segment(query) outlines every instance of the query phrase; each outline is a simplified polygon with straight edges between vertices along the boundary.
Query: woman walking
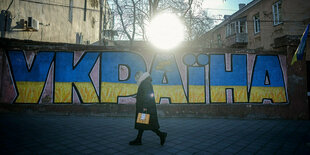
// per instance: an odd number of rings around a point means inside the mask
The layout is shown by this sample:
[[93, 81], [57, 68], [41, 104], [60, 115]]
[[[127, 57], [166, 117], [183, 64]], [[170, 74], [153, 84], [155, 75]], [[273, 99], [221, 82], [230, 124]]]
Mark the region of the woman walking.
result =
[[[129, 142], [129, 145], [142, 145], [142, 137], [144, 130], [150, 130], [157, 134], [159, 136], [161, 145], [164, 145], [167, 135], [168, 134], [159, 130], [160, 127], [158, 122], [156, 106], [154, 95], [153, 87], [151, 83], [153, 81], [152, 80], [149, 73], [148, 72], [142, 73], [144, 72], [138, 71], [135, 76], [135, 80], [137, 81], [138, 89], [136, 97], [136, 110], [135, 125], [135, 129], [139, 130], [138, 131], [138, 134], [135, 140]], [[137, 123], [137, 119], [138, 113], [145, 113], [150, 114], [150, 118], [148, 124]]]

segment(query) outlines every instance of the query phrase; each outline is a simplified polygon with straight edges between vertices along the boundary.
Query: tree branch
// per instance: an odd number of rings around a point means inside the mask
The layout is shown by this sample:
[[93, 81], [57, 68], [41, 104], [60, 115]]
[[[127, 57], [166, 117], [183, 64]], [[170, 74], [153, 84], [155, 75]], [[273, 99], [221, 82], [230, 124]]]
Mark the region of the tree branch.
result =
[[188, 0], [188, 5], [189, 5], [187, 9], [184, 13], [183, 16], [185, 17], [188, 12], [191, 8], [192, 6], [193, 0]]
[[126, 27], [124, 23], [123, 16], [123, 11], [118, 2], [118, 0], [114, 0], [114, 1], [117, 6], [117, 10], [120, 17], [120, 19], [124, 32], [130, 41], [131, 39], [132, 41], [132, 38], [128, 32]]

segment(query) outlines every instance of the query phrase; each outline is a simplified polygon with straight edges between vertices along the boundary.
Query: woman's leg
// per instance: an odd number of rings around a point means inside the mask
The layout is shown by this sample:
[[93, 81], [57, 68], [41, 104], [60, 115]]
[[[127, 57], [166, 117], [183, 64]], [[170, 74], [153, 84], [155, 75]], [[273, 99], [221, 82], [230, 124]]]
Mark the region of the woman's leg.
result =
[[159, 131], [161, 130], [156, 129], [152, 130], [152, 131], [157, 134], [160, 138], [160, 141], [161, 145], [164, 145], [167, 135], [167, 133], [163, 132]]
[[158, 129], [153, 129], [152, 131], [158, 135], [159, 136], [163, 133]]
[[134, 140], [130, 142], [129, 141], [129, 145], [142, 145], [142, 137], [144, 130], [138, 130], [138, 134], [135, 140]]
[[139, 130], [138, 133], [136, 140], [137, 139], [141, 142], [142, 141], [142, 137], [144, 130]]

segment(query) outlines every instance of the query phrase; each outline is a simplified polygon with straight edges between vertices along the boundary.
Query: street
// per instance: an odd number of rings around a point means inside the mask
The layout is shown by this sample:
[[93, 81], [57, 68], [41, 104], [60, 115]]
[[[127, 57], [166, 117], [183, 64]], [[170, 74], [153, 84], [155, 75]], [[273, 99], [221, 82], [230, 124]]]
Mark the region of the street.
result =
[[167, 139], [165, 145], [161, 147], [159, 138], [152, 131], [145, 131], [142, 140], [143, 145], [139, 146], [131, 146], [127, 143], [134, 139], [137, 133], [134, 127], [134, 118], [124, 117], [82, 116], [77, 116], [73, 115], [69, 116], [51, 115], [1, 114], [0, 117], [0, 154], [310, 154], [310, 147], [306, 145], [309, 139], [310, 121], [281, 120], [252, 120], [218, 119], [186, 118], [159, 118], [160, 130], [168, 133]]

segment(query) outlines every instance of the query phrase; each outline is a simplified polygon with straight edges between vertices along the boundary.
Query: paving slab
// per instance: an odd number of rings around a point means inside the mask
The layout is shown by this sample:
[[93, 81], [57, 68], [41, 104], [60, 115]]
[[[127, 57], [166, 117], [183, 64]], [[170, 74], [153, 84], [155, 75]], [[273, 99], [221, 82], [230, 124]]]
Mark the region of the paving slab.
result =
[[164, 146], [161, 146], [159, 137], [151, 131], [144, 132], [141, 146], [131, 146], [127, 144], [136, 137], [137, 132], [134, 128], [134, 118], [128, 117], [81, 116], [73, 115], [66, 116], [54, 115], [0, 114], [0, 154], [121, 154], [207, 154], [310, 154], [310, 147], [306, 144], [310, 142], [310, 121], [290, 120], [254, 120], [220, 119], [188, 118], [159, 118], [160, 130], [168, 133], [168, 137]]

